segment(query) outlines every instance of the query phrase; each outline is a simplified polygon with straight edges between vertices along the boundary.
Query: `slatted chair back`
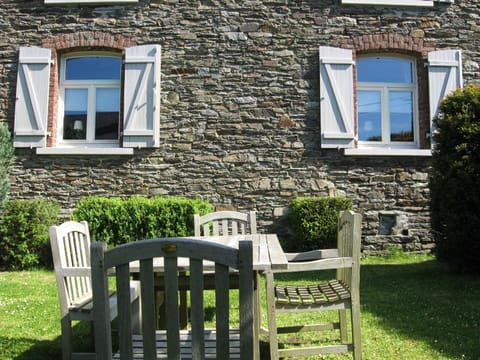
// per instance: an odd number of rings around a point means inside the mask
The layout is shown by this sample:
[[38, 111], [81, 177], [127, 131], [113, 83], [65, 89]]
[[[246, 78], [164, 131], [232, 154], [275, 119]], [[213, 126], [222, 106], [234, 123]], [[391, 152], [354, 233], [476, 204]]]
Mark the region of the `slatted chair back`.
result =
[[[333, 249], [319, 249], [302, 253], [288, 254], [289, 263], [288, 270], [266, 271], [266, 287], [268, 326], [271, 359], [288, 356], [317, 355], [352, 351], [354, 359], [361, 360], [360, 297], [359, 288], [360, 280], [361, 216], [351, 211], [342, 211], [339, 215], [338, 223], [337, 248]], [[339, 344], [322, 345], [305, 347], [299, 346], [286, 349], [278, 349], [278, 333], [292, 333], [304, 331], [317, 331], [340, 329]], [[331, 311], [339, 311], [339, 322], [304, 324], [288, 327], [277, 327], [277, 314], [296, 312]], [[336, 269], [336, 278], [307, 286], [275, 283], [275, 273], [328, 270]], [[347, 310], [350, 311], [351, 326], [347, 327]], [[348, 332], [351, 328], [351, 339], [349, 340]]]
[[[92, 308], [93, 310], [92, 299], [93, 295], [91, 278], [90, 249], [91, 244], [88, 225], [86, 221], [77, 222], [73, 221], [68, 221], [56, 226], [50, 226], [49, 234], [61, 312], [62, 356], [64, 360], [93, 358], [94, 353], [78, 353], [73, 351], [72, 342], [72, 320], [87, 321], [93, 321]], [[130, 291], [130, 300], [132, 308], [134, 326], [139, 329], [139, 303], [138, 299], [139, 293], [138, 284], [132, 284]], [[117, 315], [116, 299], [115, 294], [109, 293], [110, 319], [114, 319]]]
[[[229, 268], [238, 269], [240, 280], [239, 296], [240, 328], [239, 351], [240, 359], [251, 360], [253, 356], [253, 290], [252, 245], [251, 241], [241, 241], [238, 249], [211, 242], [180, 238], [165, 238], [138, 241], [126, 244], [107, 250], [105, 243], [93, 243], [91, 248], [94, 297], [94, 310], [95, 344], [98, 360], [110, 360], [112, 356], [112, 346], [107, 302], [108, 294], [108, 269], [115, 268], [119, 313], [119, 359], [152, 359], [163, 358], [173, 360], [182, 358], [201, 359], [212, 358], [212, 354], [206, 350], [207, 342], [205, 336], [203, 282], [204, 259], [215, 263], [215, 292], [216, 344], [214, 351], [217, 360], [236, 358], [231, 349], [229, 326], [229, 291], [228, 282]], [[191, 327], [189, 334], [191, 341], [186, 342], [180, 339], [178, 293], [178, 258], [189, 258], [190, 279]], [[136, 341], [132, 340], [129, 308], [126, 300], [130, 280], [129, 265], [132, 261], [140, 261], [141, 302], [142, 306], [142, 337], [134, 336]], [[166, 345], [160, 340], [161, 332], [155, 330], [155, 290], [154, 258], [163, 260], [164, 265], [163, 276], [165, 280], [165, 313], [159, 316], [166, 316]], [[185, 345], [189, 345], [188, 353], [181, 354]]]
[[79, 222], [69, 221], [57, 226], [53, 226], [49, 228], [50, 241], [58, 291], [62, 315], [67, 314], [70, 309], [79, 307], [87, 301], [91, 300], [92, 294], [90, 267], [90, 239], [88, 225], [86, 221]]
[[194, 222], [195, 236], [210, 236], [248, 234], [257, 234], [256, 215], [255, 211], [249, 211], [248, 213], [244, 213], [235, 211], [218, 211], [201, 216], [197, 214], [194, 215]]

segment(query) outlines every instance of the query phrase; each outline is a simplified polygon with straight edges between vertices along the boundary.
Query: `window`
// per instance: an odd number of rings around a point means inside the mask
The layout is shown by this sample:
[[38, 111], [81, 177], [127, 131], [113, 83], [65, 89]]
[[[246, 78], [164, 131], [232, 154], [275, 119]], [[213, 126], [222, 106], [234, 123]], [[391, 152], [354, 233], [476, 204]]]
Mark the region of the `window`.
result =
[[[416, 62], [412, 59], [391, 54], [385, 55], [359, 57], [356, 62], [356, 78], [354, 74], [353, 50], [322, 46], [319, 48], [320, 66], [320, 112], [321, 144], [322, 148], [344, 149], [345, 155], [373, 156], [431, 156], [431, 149], [421, 148], [420, 133], [421, 126], [425, 136], [434, 131], [432, 120], [437, 114], [441, 99], [453, 90], [462, 86], [462, 63], [460, 50], [441, 50], [429, 52], [425, 63], [428, 68], [428, 84], [422, 84], [423, 89], [428, 89], [428, 94], [422, 94], [424, 101], [429, 103], [429, 112], [420, 117]], [[354, 85], [354, 77], [358, 81]]]
[[384, 145], [407, 147], [417, 147], [418, 131], [416, 96], [416, 74], [414, 61], [391, 57], [377, 56], [375, 57], [361, 58], [357, 60], [357, 104], [358, 140], [360, 145], [371, 146]]
[[[35, 148], [38, 155], [79, 154], [96, 155], [100, 154], [115, 155], [133, 154], [133, 148], [158, 147], [160, 136], [160, 81], [161, 49], [160, 45], [142, 45], [126, 48], [124, 59], [114, 53], [65, 53], [60, 59], [60, 76], [58, 87], [54, 86], [50, 87], [52, 60], [52, 50], [46, 48], [24, 47], [20, 48], [17, 81], [14, 130], [14, 147]], [[59, 107], [51, 111], [48, 107], [57, 103]], [[57, 118], [50, 117], [55, 113], [59, 114]], [[58, 88], [58, 94], [52, 89]]]
[[60, 93], [60, 110], [63, 106], [63, 111], [60, 111], [58, 143], [73, 146], [80, 144], [114, 144], [118, 146], [119, 136], [121, 58], [117, 56], [99, 55], [74, 55], [62, 59]]

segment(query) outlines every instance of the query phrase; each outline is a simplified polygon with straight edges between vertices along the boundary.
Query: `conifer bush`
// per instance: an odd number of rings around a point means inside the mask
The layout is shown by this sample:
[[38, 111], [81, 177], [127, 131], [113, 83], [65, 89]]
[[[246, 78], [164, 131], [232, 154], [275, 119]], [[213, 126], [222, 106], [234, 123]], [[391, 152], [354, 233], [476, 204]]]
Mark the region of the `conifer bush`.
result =
[[8, 177], [8, 171], [14, 160], [14, 149], [12, 144], [10, 132], [5, 124], [0, 123], [0, 210], [5, 203], [10, 187], [10, 183]]
[[471, 85], [463, 89], [459, 89], [444, 99], [441, 104], [439, 116], [435, 120], [434, 149], [432, 159], [432, 171], [430, 180], [432, 232], [436, 243], [436, 255], [439, 260], [447, 262], [458, 271], [480, 273], [480, 86]]

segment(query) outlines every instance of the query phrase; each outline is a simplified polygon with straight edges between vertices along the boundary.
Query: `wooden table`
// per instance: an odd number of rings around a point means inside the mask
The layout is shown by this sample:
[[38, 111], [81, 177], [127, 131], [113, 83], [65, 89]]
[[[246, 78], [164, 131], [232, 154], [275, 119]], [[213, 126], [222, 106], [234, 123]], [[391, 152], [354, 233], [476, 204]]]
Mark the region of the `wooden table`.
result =
[[[211, 241], [238, 248], [239, 241], [244, 240], [251, 240], [253, 244], [253, 268], [256, 274], [254, 296], [254, 318], [255, 322], [254, 327], [255, 355], [255, 359], [260, 359], [259, 348], [259, 335], [261, 323], [261, 311], [260, 292], [258, 288], [260, 274], [265, 270], [274, 269], [286, 269], [288, 266], [288, 262], [276, 234], [249, 234], [247, 235], [211, 236], [205, 237], [189, 237], [203, 241]], [[154, 271], [158, 275], [159, 289], [161, 287], [163, 268], [163, 258], [154, 260]], [[187, 273], [189, 266], [188, 259], [179, 258], [178, 263], [178, 268], [180, 272]], [[139, 266], [138, 262], [130, 263], [130, 272], [134, 273], [139, 271]], [[213, 270], [213, 267], [209, 268], [209, 263], [205, 261], [204, 266], [204, 270]], [[186, 302], [186, 293], [184, 293], [185, 298], [180, 300]], [[183, 315], [185, 322], [186, 311]], [[179, 286], [183, 282], [179, 280]], [[185, 286], [188, 286], [188, 282], [185, 282]]]

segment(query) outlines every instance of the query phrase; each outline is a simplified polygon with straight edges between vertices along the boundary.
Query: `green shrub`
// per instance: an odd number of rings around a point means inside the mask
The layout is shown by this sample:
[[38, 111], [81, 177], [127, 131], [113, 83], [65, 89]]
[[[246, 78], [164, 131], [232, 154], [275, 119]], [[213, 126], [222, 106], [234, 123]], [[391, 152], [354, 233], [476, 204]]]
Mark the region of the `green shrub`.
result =
[[336, 247], [338, 213], [342, 210], [353, 210], [353, 203], [351, 199], [336, 197], [329, 197], [309, 198], [299, 197], [292, 201], [291, 206], [291, 210], [288, 217], [289, 224], [292, 231], [293, 235], [287, 246], [288, 251], [302, 251], [323, 248], [329, 248]]
[[160, 197], [148, 198], [142, 197], [120, 198], [90, 197], [81, 200], [76, 206], [71, 217], [76, 221], [86, 220], [89, 224], [92, 241], [104, 241], [110, 245], [116, 245], [141, 239], [156, 237], [193, 236], [193, 214], [198, 213], [203, 214], [212, 211], [213, 207], [208, 202], [196, 199], [189, 199], [173, 197], [166, 198]]
[[8, 176], [8, 171], [14, 160], [14, 149], [11, 140], [11, 136], [9, 131], [6, 125], [0, 123], [0, 207], [1, 209], [6, 200], [10, 187]]
[[465, 272], [480, 272], [480, 122], [480, 87], [472, 85], [454, 92], [443, 100], [440, 107], [440, 114], [435, 120], [436, 132], [434, 136], [435, 145], [432, 160], [432, 172], [430, 180], [431, 200], [431, 217], [433, 234], [436, 244], [436, 254], [438, 259], [447, 262], [458, 270]]
[[8, 269], [27, 269], [37, 267], [52, 267], [51, 253], [48, 234], [48, 228], [52, 225], [56, 224], [58, 220], [60, 207], [57, 203], [42, 199], [36, 199], [32, 200], [14, 200], [6, 202], [0, 221], [0, 257], [2, 265]]

